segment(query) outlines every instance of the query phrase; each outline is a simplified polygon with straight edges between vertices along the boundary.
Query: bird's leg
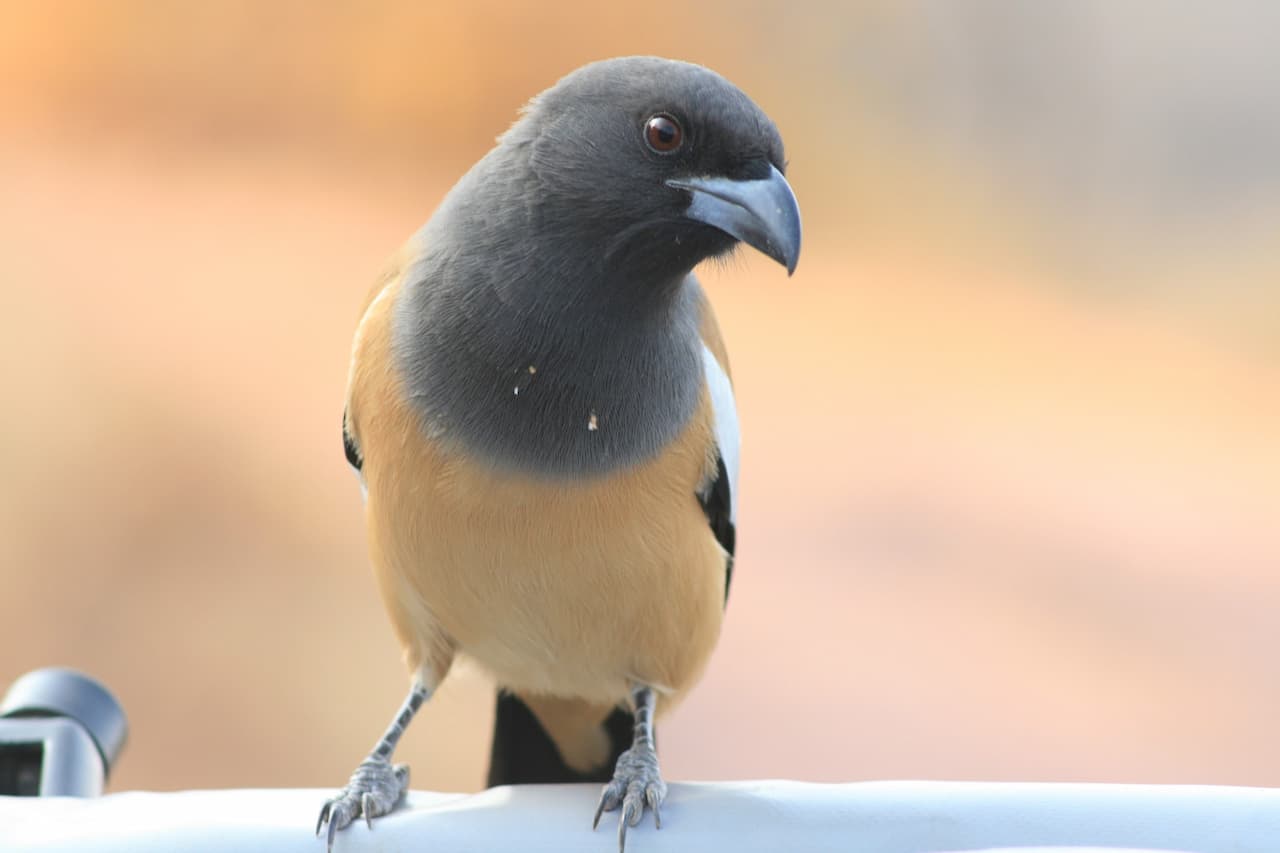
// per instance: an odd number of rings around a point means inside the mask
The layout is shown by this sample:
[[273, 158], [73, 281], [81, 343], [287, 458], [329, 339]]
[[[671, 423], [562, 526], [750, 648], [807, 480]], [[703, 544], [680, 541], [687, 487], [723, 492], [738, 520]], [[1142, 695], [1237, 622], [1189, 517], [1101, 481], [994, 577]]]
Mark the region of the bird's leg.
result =
[[346, 786], [338, 795], [327, 800], [321, 810], [316, 830], [318, 836], [328, 822], [327, 849], [331, 853], [336, 833], [362, 814], [371, 828], [373, 818], [390, 812], [408, 789], [409, 769], [407, 765], [391, 765], [390, 760], [392, 753], [408, 724], [424, 702], [430, 697], [432, 691], [416, 681], [394, 720], [367, 758], [357, 767]]
[[618, 831], [619, 853], [624, 852], [627, 828], [639, 824], [646, 806], [654, 812], [656, 828], [661, 828], [660, 807], [666, 795], [667, 787], [660, 774], [653, 729], [653, 716], [656, 700], [654, 690], [648, 686], [636, 685], [631, 688], [631, 699], [634, 711], [635, 723], [632, 746], [619, 757], [612, 780], [603, 790], [594, 819], [593, 830], [598, 824], [602, 813], [622, 807]]

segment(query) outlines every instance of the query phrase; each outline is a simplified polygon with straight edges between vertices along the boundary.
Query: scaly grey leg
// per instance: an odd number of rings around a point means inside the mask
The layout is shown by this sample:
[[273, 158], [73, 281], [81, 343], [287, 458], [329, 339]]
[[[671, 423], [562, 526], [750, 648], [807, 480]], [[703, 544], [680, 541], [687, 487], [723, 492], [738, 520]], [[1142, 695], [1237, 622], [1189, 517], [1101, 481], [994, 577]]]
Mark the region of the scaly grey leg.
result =
[[403, 796], [409, 785], [409, 769], [407, 765], [390, 765], [390, 757], [410, 721], [432, 692], [420, 684], [415, 683], [394, 720], [367, 758], [359, 765], [346, 786], [339, 794], [325, 802], [317, 823], [316, 832], [317, 836], [328, 822], [327, 851], [331, 853], [336, 833], [347, 826], [357, 817], [363, 815], [371, 829], [373, 818], [389, 813]]
[[636, 684], [631, 691], [631, 699], [634, 710], [635, 722], [632, 746], [619, 757], [612, 781], [603, 789], [593, 823], [593, 830], [598, 824], [602, 813], [622, 807], [618, 831], [619, 853], [624, 853], [627, 828], [639, 824], [646, 806], [654, 812], [656, 828], [661, 828], [660, 807], [668, 791], [660, 773], [653, 731], [653, 715], [656, 699], [653, 688]]

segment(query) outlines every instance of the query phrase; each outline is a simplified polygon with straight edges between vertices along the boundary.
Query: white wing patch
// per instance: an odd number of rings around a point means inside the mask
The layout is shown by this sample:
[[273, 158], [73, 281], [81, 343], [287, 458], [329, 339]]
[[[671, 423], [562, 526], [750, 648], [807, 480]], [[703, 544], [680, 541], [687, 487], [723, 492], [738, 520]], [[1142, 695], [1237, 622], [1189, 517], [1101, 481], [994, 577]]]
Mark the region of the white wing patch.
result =
[[730, 508], [730, 521], [736, 525], [740, 447], [739, 425], [732, 385], [726, 373], [712, 352], [704, 344], [703, 349], [704, 372], [713, 407], [717, 445], [729, 477]]

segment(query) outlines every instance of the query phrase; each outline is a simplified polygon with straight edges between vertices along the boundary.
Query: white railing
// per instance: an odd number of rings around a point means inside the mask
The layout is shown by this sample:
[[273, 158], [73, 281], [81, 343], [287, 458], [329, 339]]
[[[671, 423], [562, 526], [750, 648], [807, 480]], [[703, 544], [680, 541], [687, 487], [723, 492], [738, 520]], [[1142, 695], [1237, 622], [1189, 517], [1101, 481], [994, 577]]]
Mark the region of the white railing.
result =
[[[663, 812], [663, 830], [654, 830], [651, 816], [627, 834], [627, 853], [675, 851], [910, 853], [1004, 849], [1047, 851], [1151, 850], [1193, 853], [1280, 853], [1280, 789], [1203, 786], [902, 782], [833, 784], [765, 781], [672, 784]], [[323, 853], [324, 843], [311, 835], [320, 804], [332, 791], [269, 789], [162, 793], [126, 792], [85, 799], [0, 797], [0, 851], [219, 853]], [[369, 851], [513, 851], [517, 853], [615, 853], [616, 814], [593, 833], [589, 827], [599, 787], [588, 785], [501, 787], [471, 795], [412, 792], [400, 810], [375, 822], [372, 830], [356, 823], [339, 834], [334, 853]]]

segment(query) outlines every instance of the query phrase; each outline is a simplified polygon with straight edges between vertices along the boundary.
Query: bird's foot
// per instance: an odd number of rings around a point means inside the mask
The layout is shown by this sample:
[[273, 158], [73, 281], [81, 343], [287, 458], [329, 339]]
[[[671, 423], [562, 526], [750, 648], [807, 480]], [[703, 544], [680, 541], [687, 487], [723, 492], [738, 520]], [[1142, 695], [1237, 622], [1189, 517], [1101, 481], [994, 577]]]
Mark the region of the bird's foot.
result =
[[336, 796], [327, 800], [322, 808], [315, 832], [318, 836], [327, 824], [327, 851], [331, 853], [336, 833], [362, 815], [371, 829], [373, 818], [388, 814], [401, 799], [409, 785], [409, 769], [407, 765], [392, 765], [386, 759], [370, 757], [361, 763], [351, 777], [347, 786]]
[[593, 830], [598, 824], [603, 812], [621, 808], [618, 835], [619, 853], [624, 853], [627, 828], [638, 825], [643, 816], [646, 807], [654, 812], [656, 828], [661, 828], [661, 805], [667, 793], [667, 787], [661, 776], [656, 753], [651, 743], [640, 742], [634, 745], [620, 756], [611, 782], [604, 787], [593, 822]]

